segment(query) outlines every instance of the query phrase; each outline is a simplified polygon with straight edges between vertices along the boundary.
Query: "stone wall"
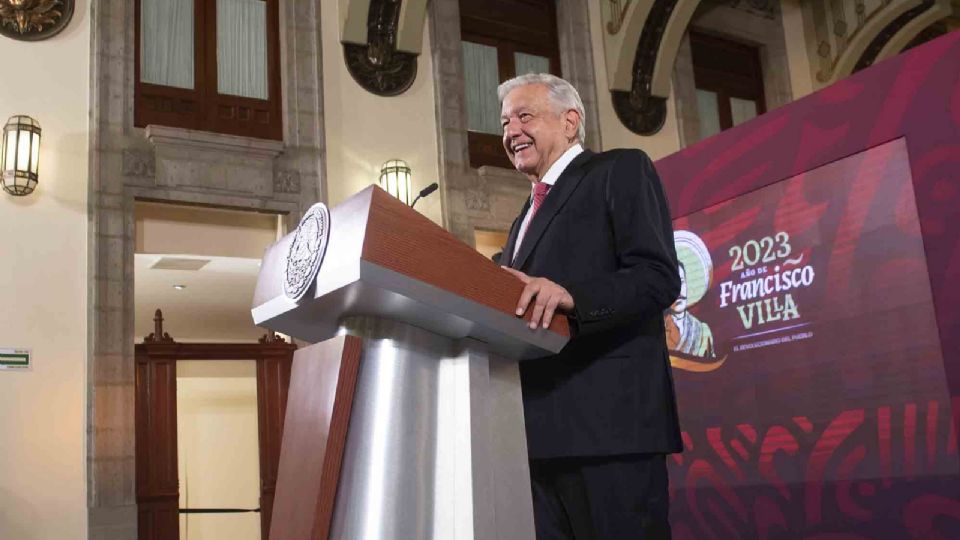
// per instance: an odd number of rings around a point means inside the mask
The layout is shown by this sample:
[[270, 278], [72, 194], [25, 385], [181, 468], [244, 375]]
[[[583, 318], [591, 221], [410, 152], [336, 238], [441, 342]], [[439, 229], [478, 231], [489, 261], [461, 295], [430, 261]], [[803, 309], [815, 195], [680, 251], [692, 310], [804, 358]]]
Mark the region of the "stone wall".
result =
[[[779, 5], [768, 1], [763, 9], [758, 9], [747, 3], [716, 0], [702, 1], [690, 22], [690, 28], [756, 46], [759, 50], [764, 82], [765, 109], [769, 111], [792, 101], [793, 97], [784, 31]], [[681, 148], [700, 141], [700, 135], [690, 42], [689, 41], [689, 28], [683, 39], [674, 68], [673, 87], [677, 104], [677, 117], [680, 128]]]
[[294, 226], [308, 206], [325, 197], [322, 86], [317, 13], [315, 3], [286, 0], [281, 1], [281, 71], [284, 124], [283, 141], [268, 141], [155, 126], [144, 129], [133, 127], [134, 3], [123, 0], [105, 0], [92, 5], [90, 176], [89, 209], [90, 218], [88, 396], [88, 471], [89, 539], [136, 539], [135, 457], [134, 452], [134, 342], [144, 336], [133, 336], [134, 303], [133, 292], [134, 228], [133, 203], [136, 198], [221, 206], [286, 214], [288, 226]]
[[[470, 168], [468, 153], [459, 10], [458, 3], [433, 1], [429, 7], [429, 23], [433, 38], [431, 52], [433, 58], [440, 169], [440, 187], [443, 204], [443, 226], [468, 245], [474, 245], [474, 230], [507, 231], [530, 192], [529, 181], [517, 171], [495, 167]], [[586, 113], [587, 147], [599, 151], [601, 145], [592, 49], [587, 6], [579, 0], [557, 0], [561, 69], [564, 77], [577, 87], [583, 101]]]

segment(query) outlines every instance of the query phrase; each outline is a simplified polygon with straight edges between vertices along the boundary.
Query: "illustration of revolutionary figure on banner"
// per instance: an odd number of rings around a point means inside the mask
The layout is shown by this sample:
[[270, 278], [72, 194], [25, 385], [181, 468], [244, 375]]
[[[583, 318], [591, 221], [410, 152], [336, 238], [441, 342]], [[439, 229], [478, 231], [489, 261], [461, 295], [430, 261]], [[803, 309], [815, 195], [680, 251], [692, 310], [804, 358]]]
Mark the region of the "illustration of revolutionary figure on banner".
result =
[[664, 318], [668, 348], [671, 352], [671, 362], [673, 367], [690, 371], [711, 371], [721, 366], [725, 358], [717, 361], [713, 335], [709, 325], [692, 314], [689, 309], [694, 306], [702, 299], [713, 282], [713, 263], [708, 248], [700, 238], [692, 232], [678, 229], [674, 234], [675, 245], [678, 259], [678, 269], [681, 281], [680, 294], [674, 303], [665, 311]]

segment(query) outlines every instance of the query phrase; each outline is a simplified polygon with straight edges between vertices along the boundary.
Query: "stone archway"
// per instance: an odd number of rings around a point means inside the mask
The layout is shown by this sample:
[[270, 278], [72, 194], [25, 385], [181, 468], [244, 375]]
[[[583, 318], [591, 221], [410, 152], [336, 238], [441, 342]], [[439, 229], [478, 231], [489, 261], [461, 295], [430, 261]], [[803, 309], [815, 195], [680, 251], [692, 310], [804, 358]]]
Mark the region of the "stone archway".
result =
[[625, 127], [640, 135], [653, 135], [661, 129], [666, 119], [666, 106], [674, 64], [687, 28], [700, 0], [638, 0], [634, 2], [612, 0], [604, 4], [604, 49], [608, 71], [607, 85], [618, 117]]
[[829, 3], [825, 0], [813, 0], [804, 6], [804, 13], [815, 33], [815, 51], [811, 55], [819, 64], [815, 69], [815, 80], [824, 87], [853, 73], [899, 53], [908, 42], [930, 24], [949, 15], [952, 11], [949, 0], [912, 0], [884, 3], [872, 9], [855, 10], [856, 18], [852, 19], [842, 2], [837, 4]]

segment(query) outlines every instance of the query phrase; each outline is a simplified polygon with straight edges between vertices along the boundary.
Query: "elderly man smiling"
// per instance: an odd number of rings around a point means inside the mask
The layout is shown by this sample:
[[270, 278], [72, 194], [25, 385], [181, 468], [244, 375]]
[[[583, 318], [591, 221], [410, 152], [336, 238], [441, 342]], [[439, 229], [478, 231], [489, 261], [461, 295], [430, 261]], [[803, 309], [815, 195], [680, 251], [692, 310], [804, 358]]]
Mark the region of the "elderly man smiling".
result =
[[584, 148], [584, 109], [578, 93], [568, 82], [548, 74], [530, 74], [506, 81], [498, 89], [502, 107], [503, 145], [512, 164], [532, 181], [531, 195], [513, 225], [499, 262], [526, 284], [517, 305], [518, 316], [532, 309], [531, 328], [546, 327], [557, 313], [569, 318], [574, 337], [560, 354], [520, 363], [537, 539], [669, 539], [666, 455], [682, 448], [662, 315], [678, 295], [680, 286], [669, 211], [658, 176], [649, 158], [640, 150], [613, 150], [596, 154]]

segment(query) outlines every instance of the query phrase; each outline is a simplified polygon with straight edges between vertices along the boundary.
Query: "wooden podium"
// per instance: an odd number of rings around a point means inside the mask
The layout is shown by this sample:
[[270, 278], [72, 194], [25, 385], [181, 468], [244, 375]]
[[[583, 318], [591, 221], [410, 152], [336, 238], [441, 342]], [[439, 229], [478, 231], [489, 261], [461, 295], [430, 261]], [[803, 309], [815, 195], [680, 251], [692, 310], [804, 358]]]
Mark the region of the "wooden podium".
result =
[[513, 313], [522, 288], [521, 282], [438, 226], [378, 188], [369, 187], [331, 210], [325, 257], [310, 288], [298, 303], [285, 296], [282, 282], [293, 232], [266, 250], [251, 310], [256, 324], [315, 344], [296, 351], [289, 390], [270, 539], [533, 539], [534, 532], [529, 475], [517, 361], [558, 352], [570, 338], [566, 318], [557, 316], [549, 329], [532, 330]]

